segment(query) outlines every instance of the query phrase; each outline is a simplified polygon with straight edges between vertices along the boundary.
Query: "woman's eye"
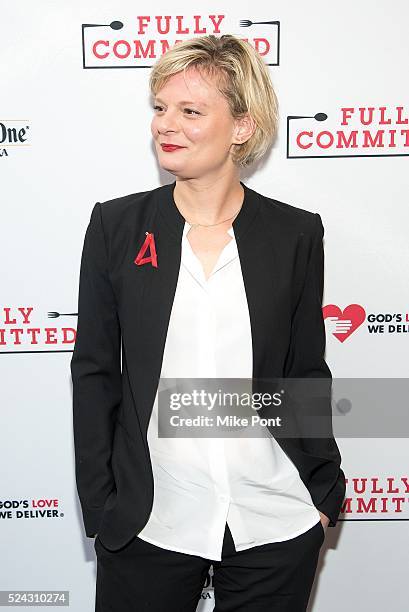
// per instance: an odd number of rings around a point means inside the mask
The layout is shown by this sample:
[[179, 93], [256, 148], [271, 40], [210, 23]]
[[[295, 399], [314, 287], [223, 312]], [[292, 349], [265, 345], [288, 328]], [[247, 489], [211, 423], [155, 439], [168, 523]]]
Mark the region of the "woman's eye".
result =
[[[187, 111], [188, 114], [194, 113], [192, 114], [200, 115], [200, 113], [199, 112], [189, 108], [185, 108], [184, 111]], [[163, 111], [163, 107], [159, 105], [154, 105], [153, 108], [153, 110]]]

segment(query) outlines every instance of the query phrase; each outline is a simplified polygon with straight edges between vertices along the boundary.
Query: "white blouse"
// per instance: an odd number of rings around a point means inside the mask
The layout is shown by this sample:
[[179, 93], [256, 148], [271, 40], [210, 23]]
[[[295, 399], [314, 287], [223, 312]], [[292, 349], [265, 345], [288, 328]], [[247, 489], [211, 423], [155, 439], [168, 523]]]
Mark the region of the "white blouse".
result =
[[[226, 521], [229, 525], [237, 552], [266, 543], [291, 539], [313, 527], [321, 518], [295, 466], [273, 437], [212, 437], [172, 438], [158, 437], [158, 395], [157, 391], [147, 433], [154, 479], [154, 494], [153, 507], [147, 523], [137, 536], [162, 548], [220, 561]], [[207, 281], [200, 261], [193, 251], [187, 236], [190, 226], [186, 221], [183, 232], [180, 271], [165, 344], [161, 373], [164, 378], [252, 378], [252, 336], [247, 302], [233, 226], [228, 231], [232, 239], [223, 249], [210, 276]]]

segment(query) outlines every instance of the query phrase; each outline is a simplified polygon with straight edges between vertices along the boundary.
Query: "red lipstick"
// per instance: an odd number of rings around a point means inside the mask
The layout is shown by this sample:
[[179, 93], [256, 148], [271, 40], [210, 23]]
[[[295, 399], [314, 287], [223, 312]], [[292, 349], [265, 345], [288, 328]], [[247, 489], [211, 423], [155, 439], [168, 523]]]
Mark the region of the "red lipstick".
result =
[[178, 150], [185, 148], [177, 145], [169, 144], [161, 144], [162, 149], [167, 152], [170, 152]]

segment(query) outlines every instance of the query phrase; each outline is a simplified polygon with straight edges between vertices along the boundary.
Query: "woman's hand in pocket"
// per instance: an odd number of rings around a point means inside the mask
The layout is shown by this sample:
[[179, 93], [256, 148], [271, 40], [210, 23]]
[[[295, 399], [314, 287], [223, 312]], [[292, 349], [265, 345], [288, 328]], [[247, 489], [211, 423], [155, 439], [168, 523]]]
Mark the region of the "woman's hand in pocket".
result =
[[320, 518], [324, 531], [325, 534], [328, 527], [329, 519], [325, 514], [318, 510], [319, 514], [320, 514]]

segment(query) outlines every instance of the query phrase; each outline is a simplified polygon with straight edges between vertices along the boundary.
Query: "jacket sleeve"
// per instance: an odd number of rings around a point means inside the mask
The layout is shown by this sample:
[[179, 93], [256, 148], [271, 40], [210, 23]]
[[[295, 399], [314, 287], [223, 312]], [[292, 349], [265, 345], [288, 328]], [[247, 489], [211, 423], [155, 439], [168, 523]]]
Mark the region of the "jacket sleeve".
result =
[[111, 455], [116, 412], [120, 403], [122, 394], [120, 355], [121, 334], [113, 289], [109, 278], [107, 254], [102, 218], [101, 204], [97, 202], [93, 208], [88, 226], [86, 230], [81, 258], [78, 300], [78, 318], [75, 344], [70, 364], [73, 387], [73, 424], [76, 484], [81, 505], [86, 536], [92, 537], [98, 530], [105, 503], [115, 484], [111, 467]]
[[[333, 436], [331, 398], [332, 374], [324, 358], [326, 340], [322, 306], [324, 279], [324, 255], [323, 242], [324, 230], [320, 215], [315, 213], [314, 229], [306, 274], [301, 294], [293, 315], [290, 349], [286, 374], [289, 378], [302, 379], [302, 400], [299, 404], [301, 415], [308, 424], [302, 429], [301, 450], [302, 456], [300, 464], [304, 466], [303, 479], [310, 492], [314, 505], [330, 519], [329, 526], [335, 526], [341, 509], [345, 494], [345, 475], [341, 468], [341, 456], [336, 442]], [[312, 414], [319, 417], [319, 423], [325, 427], [325, 436], [315, 437], [310, 433], [316, 431], [317, 419], [308, 419]]]

